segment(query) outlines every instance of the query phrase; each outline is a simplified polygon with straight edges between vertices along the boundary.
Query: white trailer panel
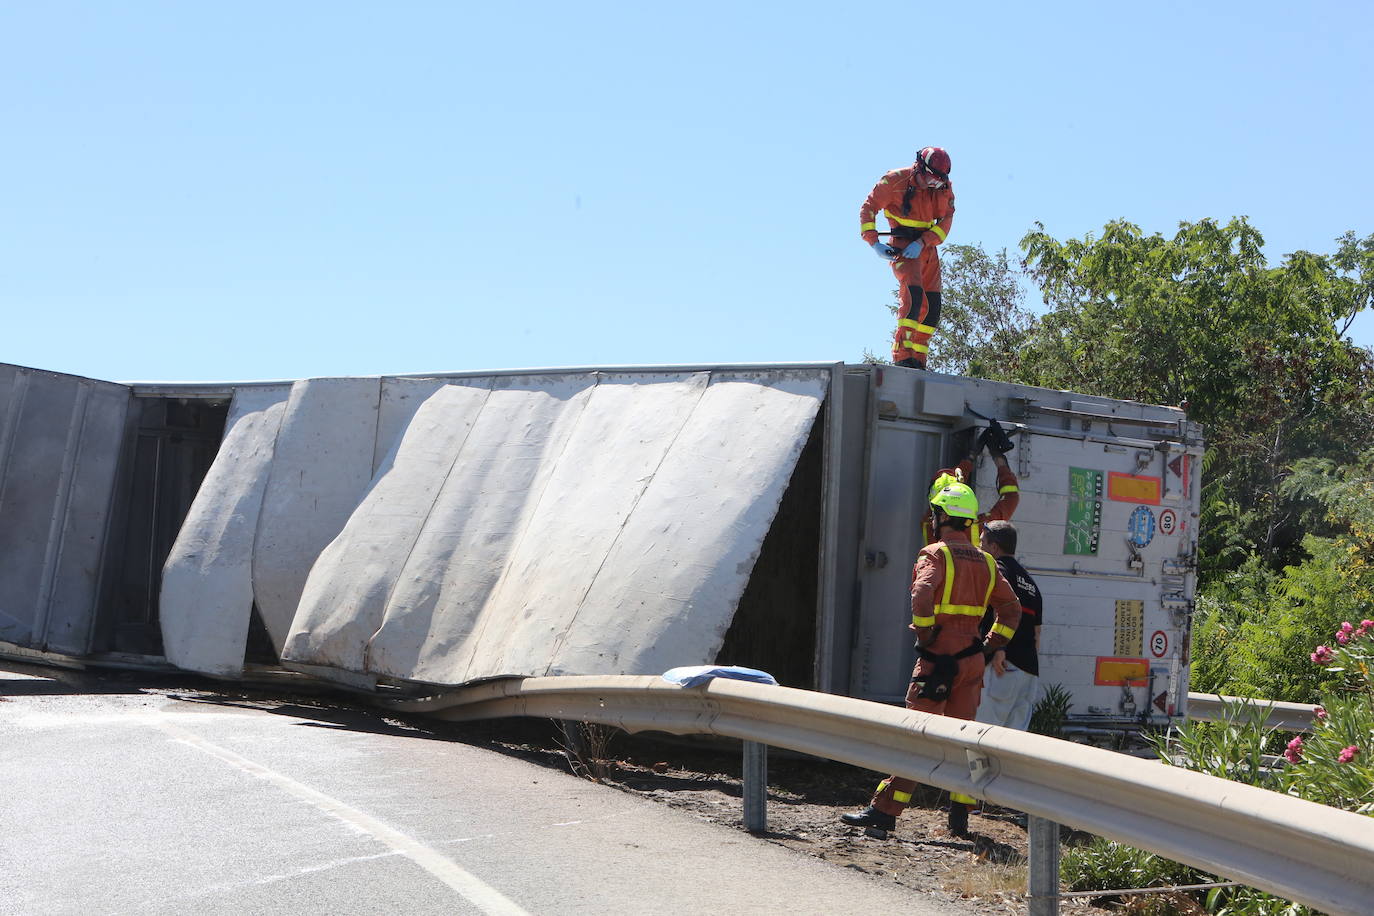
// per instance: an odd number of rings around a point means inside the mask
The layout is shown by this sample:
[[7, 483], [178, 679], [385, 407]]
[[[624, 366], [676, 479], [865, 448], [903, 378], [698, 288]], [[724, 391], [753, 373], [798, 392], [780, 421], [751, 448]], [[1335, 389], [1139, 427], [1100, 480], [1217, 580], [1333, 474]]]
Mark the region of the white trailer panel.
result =
[[255, 540], [279, 430], [291, 391], [289, 384], [241, 389], [233, 394], [220, 451], [202, 483], [163, 568], [159, 615], [165, 658], [183, 669], [224, 677], [236, 677], [242, 672], [253, 604], [252, 560]]

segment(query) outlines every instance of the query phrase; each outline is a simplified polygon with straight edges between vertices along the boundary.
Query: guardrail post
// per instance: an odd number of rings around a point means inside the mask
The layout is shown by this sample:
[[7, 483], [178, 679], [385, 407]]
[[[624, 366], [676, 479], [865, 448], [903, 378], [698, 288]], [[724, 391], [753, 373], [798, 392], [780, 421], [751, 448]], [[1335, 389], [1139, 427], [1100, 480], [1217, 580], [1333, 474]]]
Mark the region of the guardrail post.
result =
[[1059, 883], [1060, 861], [1059, 826], [1056, 822], [1033, 815], [1028, 815], [1029, 851], [1028, 910], [1029, 916], [1059, 916]]
[[767, 744], [745, 740], [743, 744], [743, 791], [744, 825], [749, 832], [760, 833], [766, 831], [767, 811]]

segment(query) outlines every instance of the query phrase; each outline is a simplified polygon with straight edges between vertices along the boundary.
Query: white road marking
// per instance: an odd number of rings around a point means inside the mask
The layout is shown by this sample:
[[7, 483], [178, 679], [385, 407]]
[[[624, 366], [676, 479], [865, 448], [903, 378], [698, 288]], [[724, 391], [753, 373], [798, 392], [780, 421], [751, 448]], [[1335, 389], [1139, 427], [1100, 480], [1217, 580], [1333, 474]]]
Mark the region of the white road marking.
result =
[[258, 778], [264, 779], [385, 844], [415, 862], [485, 913], [495, 916], [530, 916], [525, 910], [471, 873], [463, 869], [436, 850], [356, 809], [317, 790], [206, 740], [185, 729], [161, 719], [154, 719], [155, 725], [176, 739]]
[[202, 889], [187, 892], [176, 895], [169, 899], [191, 899], [222, 894], [246, 887], [263, 886], [295, 878], [301, 875], [317, 873], [352, 864], [400, 855], [395, 849], [380, 853], [344, 858], [311, 866], [305, 866], [292, 873], [268, 875], [241, 881], [209, 885]]

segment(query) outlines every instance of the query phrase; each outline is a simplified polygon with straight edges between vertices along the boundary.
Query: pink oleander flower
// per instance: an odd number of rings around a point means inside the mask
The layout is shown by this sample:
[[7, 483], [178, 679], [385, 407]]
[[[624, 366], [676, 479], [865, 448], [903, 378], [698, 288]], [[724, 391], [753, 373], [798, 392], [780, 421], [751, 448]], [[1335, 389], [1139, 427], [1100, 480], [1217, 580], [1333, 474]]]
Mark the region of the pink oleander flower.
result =
[[1302, 760], [1303, 740], [1301, 736], [1292, 739], [1287, 745], [1283, 755], [1290, 763], [1298, 763]]
[[1324, 645], [1319, 645], [1310, 656], [1312, 662], [1318, 664], [1326, 664], [1334, 659], [1334, 654], [1330, 648]]
[[1321, 720], [1326, 720], [1328, 717], [1328, 713], [1323, 706], [1318, 705], [1314, 707], [1314, 714], [1316, 719]]
[[1350, 635], [1344, 632], [1336, 633], [1336, 641], [1343, 646], [1348, 644], [1350, 640]]
[[1339, 763], [1348, 763], [1354, 760], [1360, 754], [1360, 748], [1357, 746], [1350, 746], [1343, 749], [1338, 756]]
[[1341, 623], [1339, 630], [1339, 632], [1347, 635], [1354, 631], [1354, 627], [1350, 622], [1346, 621]]

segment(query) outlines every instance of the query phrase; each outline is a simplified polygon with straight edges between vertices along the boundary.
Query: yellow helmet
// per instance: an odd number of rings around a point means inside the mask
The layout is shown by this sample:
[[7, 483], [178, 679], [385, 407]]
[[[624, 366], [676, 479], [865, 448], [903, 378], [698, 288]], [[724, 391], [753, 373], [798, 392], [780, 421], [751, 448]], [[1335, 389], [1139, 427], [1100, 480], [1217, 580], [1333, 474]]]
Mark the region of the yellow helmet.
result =
[[945, 473], [941, 473], [932, 481], [928, 495], [928, 501], [933, 499], [945, 486], [952, 484], [963, 484], [963, 479], [962, 472], [956, 468], [953, 474]]
[[975, 519], [978, 515], [978, 504], [976, 495], [972, 489], [965, 484], [954, 482], [947, 484], [931, 496], [930, 503], [933, 508], [939, 508], [948, 516]]

